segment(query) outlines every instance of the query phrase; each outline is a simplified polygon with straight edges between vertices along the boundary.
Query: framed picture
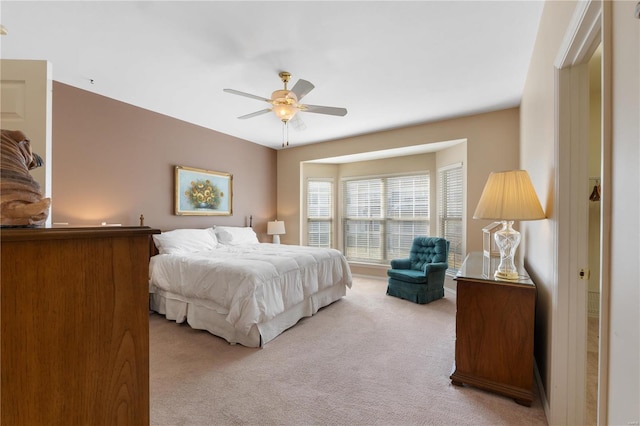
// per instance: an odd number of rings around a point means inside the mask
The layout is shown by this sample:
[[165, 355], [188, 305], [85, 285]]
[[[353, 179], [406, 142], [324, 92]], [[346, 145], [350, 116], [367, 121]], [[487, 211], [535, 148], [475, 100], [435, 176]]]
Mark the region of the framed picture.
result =
[[175, 215], [232, 215], [232, 176], [231, 174], [181, 166], [175, 166]]

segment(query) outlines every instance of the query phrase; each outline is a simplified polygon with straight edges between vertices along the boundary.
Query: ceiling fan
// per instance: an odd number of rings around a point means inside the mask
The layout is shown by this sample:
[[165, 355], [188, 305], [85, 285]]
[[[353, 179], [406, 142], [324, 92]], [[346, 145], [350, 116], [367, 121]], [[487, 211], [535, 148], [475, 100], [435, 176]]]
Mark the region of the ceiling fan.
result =
[[223, 89], [223, 91], [229, 93], [247, 97], [263, 101], [272, 105], [271, 107], [238, 117], [240, 119], [246, 119], [272, 112], [283, 122], [283, 146], [288, 144], [288, 121], [297, 122], [297, 127], [304, 126], [297, 114], [299, 111], [338, 116], [344, 116], [348, 112], [345, 108], [303, 104], [299, 103], [315, 86], [308, 81], [301, 79], [298, 80], [291, 90], [287, 90], [287, 85], [290, 80], [291, 76], [290, 72], [282, 71], [279, 76], [284, 84], [284, 89], [274, 91], [270, 98], [263, 97], [232, 89]]

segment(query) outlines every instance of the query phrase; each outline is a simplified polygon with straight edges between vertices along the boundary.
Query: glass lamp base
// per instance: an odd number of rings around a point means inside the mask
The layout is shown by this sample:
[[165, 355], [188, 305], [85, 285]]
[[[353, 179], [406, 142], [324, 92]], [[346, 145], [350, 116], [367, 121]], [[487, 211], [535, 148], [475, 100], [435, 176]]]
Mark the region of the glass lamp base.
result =
[[498, 270], [494, 273], [494, 277], [498, 279], [515, 281], [519, 280], [519, 276], [518, 272], [510, 272], [506, 271], [502, 272]]
[[506, 280], [519, 280], [519, 274], [515, 266], [514, 259], [516, 250], [520, 242], [521, 237], [520, 233], [512, 228], [513, 221], [502, 221], [502, 229], [495, 233], [495, 240], [500, 252], [500, 263], [494, 275], [494, 278]]

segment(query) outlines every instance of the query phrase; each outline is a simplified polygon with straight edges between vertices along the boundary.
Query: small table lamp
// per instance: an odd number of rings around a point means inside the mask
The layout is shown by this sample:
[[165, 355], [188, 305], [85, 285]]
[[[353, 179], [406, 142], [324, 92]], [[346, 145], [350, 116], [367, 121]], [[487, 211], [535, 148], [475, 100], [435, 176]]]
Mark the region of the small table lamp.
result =
[[487, 219], [500, 220], [503, 228], [495, 233], [495, 240], [500, 252], [500, 263], [495, 273], [496, 278], [508, 280], [518, 280], [519, 275], [514, 263], [515, 254], [521, 238], [520, 233], [512, 228], [514, 220], [538, 220], [546, 217], [527, 172], [523, 170], [514, 170], [503, 172], [493, 172], [489, 176], [473, 216], [474, 219]]
[[272, 221], [268, 222], [267, 233], [269, 235], [273, 235], [273, 244], [280, 244], [280, 235], [285, 233], [285, 225], [283, 221], [279, 221], [275, 220], [277, 221]]

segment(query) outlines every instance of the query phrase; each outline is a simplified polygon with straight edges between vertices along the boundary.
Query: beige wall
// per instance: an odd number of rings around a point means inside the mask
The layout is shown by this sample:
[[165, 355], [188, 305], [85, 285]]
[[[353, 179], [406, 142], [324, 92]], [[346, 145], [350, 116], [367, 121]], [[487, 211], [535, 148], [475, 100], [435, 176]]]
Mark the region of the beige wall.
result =
[[[99, 224], [103, 222], [138, 225], [140, 213], [145, 215], [145, 225], [162, 229], [193, 227], [206, 227], [216, 224], [244, 226], [252, 214], [254, 227], [262, 240], [266, 239], [266, 221], [275, 219], [276, 205], [276, 151], [268, 148], [85, 91], [54, 81], [53, 92], [53, 156], [52, 221], [80, 225]], [[174, 165], [187, 166], [233, 174], [233, 216], [174, 216]]]
[[528, 171], [548, 220], [526, 222], [522, 227], [523, 240], [521, 244], [521, 253], [525, 256], [529, 273], [537, 284], [535, 358], [543, 383], [547, 398], [551, 401], [555, 396], [550, 388], [551, 360], [552, 316], [554, 292], [554, 249], [553, 245], [556, 240], [554, 229], [557, 212], [554, 209], [554, 182], [556, 170], [554, 117], [555, 111], [554, 82], [555, 74], [554, 61], [575, 8], [575, 2], [545, 2], [537, 38], [525, 86], [521, 107], [521, 145], [520, 152], [521, 166]]
[[[499, 111], [420, 125], [394, 130], [359, 136], [318, 144], [300, 146], [278, 151], [278, 218], [286, 221], [287, 233], [282, 239], [283, 243], [297, 244], [300, 240], [302, 218], [300, 206], [300, 185], [304, 181], [301, 171], [301, 163], [305, 161], [364, 152], [454, 140], [466, 139], [466, 158], [472, 159], [466, 166], [467, 205], [475, 208], [487, 178], [490, 172], [518, 168], [519, 108], [512, 108]], [[482, 229], [489, 221], [473, 220], [468, 213], [466, 224], [467, 251], [482, 250]]]

